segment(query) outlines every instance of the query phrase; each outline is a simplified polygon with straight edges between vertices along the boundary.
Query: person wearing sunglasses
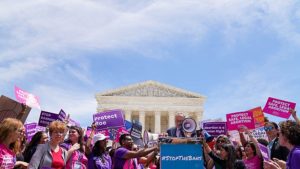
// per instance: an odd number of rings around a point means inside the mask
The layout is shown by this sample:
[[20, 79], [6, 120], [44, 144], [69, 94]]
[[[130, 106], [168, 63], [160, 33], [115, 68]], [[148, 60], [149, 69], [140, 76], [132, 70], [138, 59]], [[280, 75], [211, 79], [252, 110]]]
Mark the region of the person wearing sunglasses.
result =
[[268, 138], [269, 143], [267, 147], [268, 147], [270, 157], [272, 158], [270, 159], [276, 158], [280, 160], [286, 161], [287, 159], [288, 153], [289, 155], [289, 150], [285, 147], [281, 146], [279, 143], [279, 129], [278, 125], [274, 122], [268, 121], [270, 122], [265, 122], [264, 129]]
[[265, 169], [280, 169], [284, 168], [291, 169], [295, 169], [299, 168], [300, 164], [300, 124], [294, 121], [290, 120], [287, 120], [279, 123], [280, 127], [279, 140], [280, 145], [281, 145], [289, 149], [290, 153], [288, 155], [288, 159], [285, 164], [285, 162], [281, 160], [274, 158], [273, 160], [267, 161], [264, 162]]

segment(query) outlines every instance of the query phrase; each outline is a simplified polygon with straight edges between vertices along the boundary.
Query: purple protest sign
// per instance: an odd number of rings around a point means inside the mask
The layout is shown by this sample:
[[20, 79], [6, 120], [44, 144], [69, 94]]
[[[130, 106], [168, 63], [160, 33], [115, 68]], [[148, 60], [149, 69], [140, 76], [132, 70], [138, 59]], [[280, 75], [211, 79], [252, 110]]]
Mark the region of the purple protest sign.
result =
[[74, 120], [70, 118], [69, 117], [69, 121], [68, 125], [71, 126], [75, 126], [80, 127], [80, 124]]
[[36, 128], [36, 132], [42, 131], [45, 132], [46, 131], [46, 127], [41, 126], [37, 125]]
[[227, 124], [227, 129], [230, 130], [236, 130], [240, 127], [242, 126], [246, 126], [249, 129], [253, 129], [255, 128], [255, 124], [253, 116], [253, 112], [249, 111], [245, 111], [247, 112], [241, 112], [226, 114]]
[[61, 109], [58, 115], [58, 119], [61, 121], [64, 121], [66, 117], [66, 114], [63, 109]]
[[263, 112], [276, 116], [288, 119], [290, 117], [291, 113], [289, 113], [289, 109], [295, 109], [296, 105], [296, 103], [286, 101], [277, 99], [275, 98], [269, 97], [265, 106], [263, 110]]
[[35, 107], [36, 108], [41, 109], [40, 106], [38, 97], [30, 93], [23, 90], [16, 86], [15, 87], [15, 95], [17, 100], [21, 103], [23, 103], [31, 107]]
[[97, 128], [97, 129], [101, 130], [110, 128], [114, 128], [123, 127], [124, 125], [124, 119], [122, 110], [111, 110], [109, 111], [101, 112], [93, 115], [93, 119]]
[[258, 142], [258, 146], [260, 150], [264, 160], [267, 161], [269, 161], [270, 160], [268, 148], [265, 146], [259, 143]]
[[33, 122], [34, 123], [28, 123], [23, 126], [25, 126], [25, 130], [27, 141], [30, 141], [36, 132], [36, 129], [37, 123]]
[[58, 120], [58, 114], [53, 113], [44, 111], [41, 111], [41, 113], [39, 119], [38, 125], [41, 126], [46, 127], [53, 121]]
[[226, 122], [204, 122], [203, 125], [203, 129], [211, 135], [215, 137], [216, 137], [223, 134], [224, 135], [226, 135], [227, 131], [226, 124]]

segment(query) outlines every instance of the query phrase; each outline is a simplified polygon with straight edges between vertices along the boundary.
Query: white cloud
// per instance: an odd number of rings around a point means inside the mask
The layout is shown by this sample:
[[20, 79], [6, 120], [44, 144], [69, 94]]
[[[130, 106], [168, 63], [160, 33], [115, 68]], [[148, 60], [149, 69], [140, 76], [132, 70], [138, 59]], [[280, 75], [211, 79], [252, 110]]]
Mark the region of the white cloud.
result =
[[[83, 126], [91, 125], [89, 124], [92, 123], [92, 114], [96, 113], [97, 103], [93, 93], [86, 91], [82, 89], [66, 88], [55, 87], [51, 86], [42, 85], [40, 86], [36, 86], [31, 92], [35, 94], [40, 98], [40, 103], [42, 110], [49, 111], [49, 112], [58, 113], [62, 109], [68, 114], [70, 114], [71, 118], [78, 122]], [[38, 120], [39, 114], [38, 110], [33, 109], [27, 120], [29, 122], [37, 122]]]

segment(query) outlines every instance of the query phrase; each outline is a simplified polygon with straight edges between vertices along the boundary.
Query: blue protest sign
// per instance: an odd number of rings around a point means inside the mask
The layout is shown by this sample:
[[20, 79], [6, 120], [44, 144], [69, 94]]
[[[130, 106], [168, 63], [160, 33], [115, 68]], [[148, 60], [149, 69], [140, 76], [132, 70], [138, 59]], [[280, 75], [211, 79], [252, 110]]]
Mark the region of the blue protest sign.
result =
[[161, 150], [160, 154], [161, 156], [160, 161], [161, 159], [161, 169], [181, 169], [185, 168], [196, 169], [203, 169], [204, 167], [203, 156], [203, 152], [202, 148], [200, 144], [162, 144], [160, 150]]

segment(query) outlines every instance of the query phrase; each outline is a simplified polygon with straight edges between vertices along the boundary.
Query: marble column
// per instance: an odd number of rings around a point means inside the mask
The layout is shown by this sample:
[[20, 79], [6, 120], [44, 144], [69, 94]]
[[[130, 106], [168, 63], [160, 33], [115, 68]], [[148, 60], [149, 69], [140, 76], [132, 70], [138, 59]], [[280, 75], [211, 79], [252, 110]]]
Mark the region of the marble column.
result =
[[131, 118], [132, 112], [133, 111], [126, 110], [125, 113], [125, 120], [129, 121], [130, 123], [132, 120], [132, 116]]
[[174, 127], [175, 127], [175, 112], [169, 112], [168, 115], [169, 113], [168, 126], [169, 128]]
[[155, 117], [155, 124], [154, 133], [161, 133], [161, 112], [157, 111], [155, 113], [154, 111]]
[[139, 121], [141, 124], [143, 129], [142, 132], [143, 133], [145, 129], [145, 111], [140, 111], [139, 114]]

